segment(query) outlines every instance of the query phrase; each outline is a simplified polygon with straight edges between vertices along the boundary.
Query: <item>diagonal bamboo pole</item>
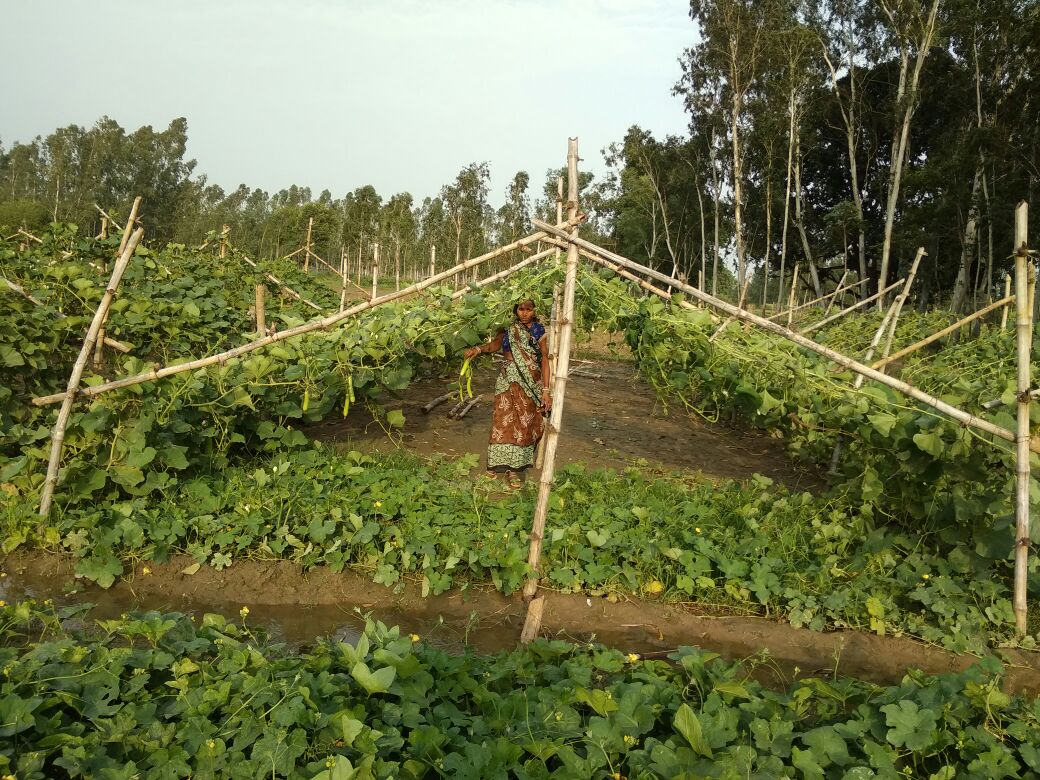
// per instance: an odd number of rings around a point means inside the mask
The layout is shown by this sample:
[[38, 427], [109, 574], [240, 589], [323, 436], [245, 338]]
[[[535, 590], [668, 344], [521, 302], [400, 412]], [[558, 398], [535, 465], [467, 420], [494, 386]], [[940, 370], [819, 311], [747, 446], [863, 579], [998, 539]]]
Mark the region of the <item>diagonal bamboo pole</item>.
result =
[[1013, 606], [1018, 634], [1025, 635], [1027, 628], [1027, 588], [1030, 535], [1030, 436], [1031, 379], [1032, 305], [1030, 292], [1035, 283], [1035, 269], [1030, 261], [1027, 239], [1028, 205], [1021, 201], [1015, 210], [1015, 254], [1017, 353], [1017, 391], [1018, 395], [1016, 453], [1016, 532]]
[[850, 272], [846, 269], [838, 283], [834, 292], [830, 295], [827, 306], [824, 313], [824, 319], [829, 315], [832, 308], [839, 295], [843, 290], [844, 283]]
[[[736, 319], [731, 316], [722, 322], [713, 334], [708, 338], [709, 343], [713, 343], [726, 327]], [[751, 280], [750, 275], [745, 281], [738, 302], [738, 307], [743, 311], [747, 292]]]
[[121, 257], [131, 236], [131, 232], [135, 223], [138, 218], [138, 214], [142, 200], [142, 196], [137, 196], [135, 199], [123, 233], [119, 247], [116, 254]]
[[[479, 288], [495, 283], [532, 264], [554, 253], [556, 249], [550, 249], [535, 254], [528, 257], [508, 268], [482, 280], [470, 284]], [[467, 284], [462, 288], [452, 294], [452, 300], [458, 300], [466, 294], [471, 291], [471, 285]]]
[[92, 352], [100, 330], [110, 307], [122, 277], [143, 235], [143, 228], [138, 228], [128, 240], [120, 256], [116, 262], [108, 285], [88, 330], [79, 355], [73, 367], [65, 393], [61, 394], [62, 405], [59, 411], [52, 434], [52, 441], [47, 472], [41, 495], [39, 515], [43, 517], [48, 516], [57, 480], [65, 433], [86, 363]]
[[824, 319], [810, 325], [800, 331], [803, 334], [807, 334], [815, 330], [823, 327], [835, 321], [881, 297], [897, 287], [904, 284], [905, 279], [899, 279], [877, 293], [854, 304]]
[[872, 364], [872, 368], [879, 369], [897, 360], [941, 339], [973, 321], [982, 317], [999, 308], [1008, 306], [1016, 300], [1016, 296], [1012, 295], [995, 302], [975, 312], [945, 328], [899, 351]]
[[794, 310], [794, 304], [797, 291], [799, 271], [800, 266], [796, 263], [793, 273], [792, 284], [791, 288], [787, 314], [787, 327], [791, 329]]
[[[741, 310], [723, 300], [683, 283], [679, 283], [670, 277], [580, 238], [570, 239], [567, 234], [537, 219], [531, 219], [534, 225], [557, 237], [570, 241], [601, 259], [610, 260], [664, 283], [676, 286], [691, 296], [727, 314], [731, 314], [793, 342], [853, 371], [894, 389], [941, 412], [961, 423], [1011, 442], [1017, 441], [1015, 433], [955, 407], [904, 382], [889, 376], [813, 341], [805, 336], [752, 313]], [[1040, 440], [1031, 440], [1030, 447], [1033, 452], [1040, 452]]]
[[897, 303], [882, 353], [882, 357], [887, 357], [890, 353], [902, 308], [908, 296], [913, 283], [920, 263], [922, 258], [928, 254], [923, 246], [918, 248], [917, 252], [914, 259], [903, 290], [896, 300]]
[[[520, 639], [521, 644], [529, 644], [540, 632], [544, 596], [537, 595], [540, 576], [539, 570], [549, 498], [554, 474], [556, 454], [562, 420], [573, 333], [574, 305], [578, 264], [578, 247], [572, 243], [568, 248], [562, 308], [559, 319], [560, 329], [555, 384], [552, 393], [552, 407], [545, 435], [546, 440], [530, 539], [528, 562], [529, 575], [522, 594], [528, 602], [528, 609]], [[577, 238], [578, 206], [578, 150], [576, 137], [568, 140], [568, 197], [566, 205], [569, 220], [574, 226], [570, 234], [560, 231], [565, 236], [572, 239]]]
[[[817, 304], [830, 297], [832, 303], [838, 294], [845, 292], [858, 286], [859, 282], [854, 282], [847, 285], [841, 286], [831, 293], [799, 305], [794, 308], [795, 312], [799, 311]], [[778, 320], [787, 315], [787, 308], [781, 311], [767, 317], [767, 319], [774, 321]], [[824, 316], [830, 313], [827, 309]]]
[[[538, 232], [478, 257], [469, 260], [401, 290], [386, 294], [372, 301], [363, 302], [343, 311], [287, 329], [221, 353], [183, 363], [156, 368], [150, 371], [106, 383], [83, 388], [78, 392], [78, 397], [91, 397], [107, 391], [131, 386], [219, 363], [284, 340], [318, 330], [326, 330], [336, 324], [365, 310], [401, 299], [443, 280], [458, 272], [474, 267], [488, 260], [544, 238], [546, 233]], [[33, 398], [33, 405], [44, 406], [61, 401], [65, 394], [54, 395]]]
[[[0, 281], [13, 291], [19, 294], [27, 300], [39, 307], [48, 309], [47, 305], [37, 299], [17, 284], [5, 278], [0, 277]], [[128, 353], [132, 350], [130, 346], [114, 339], [104, 336], [103, 343], [123, 353]], [[52, 310], [52, 315], [60, 319], [67, 318], [68, 315], [56, 310]]]

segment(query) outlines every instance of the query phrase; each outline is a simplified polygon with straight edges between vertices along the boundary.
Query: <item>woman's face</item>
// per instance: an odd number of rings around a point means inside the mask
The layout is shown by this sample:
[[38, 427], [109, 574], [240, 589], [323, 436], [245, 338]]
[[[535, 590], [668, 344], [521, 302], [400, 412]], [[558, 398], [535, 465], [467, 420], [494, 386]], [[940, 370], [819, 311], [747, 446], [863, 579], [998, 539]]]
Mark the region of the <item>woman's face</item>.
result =
[[517, 308], [517, 318], [525, 325], [530, 323], [534, 319], [535, 313], [535, 308], [532, 301], [522, 301]]

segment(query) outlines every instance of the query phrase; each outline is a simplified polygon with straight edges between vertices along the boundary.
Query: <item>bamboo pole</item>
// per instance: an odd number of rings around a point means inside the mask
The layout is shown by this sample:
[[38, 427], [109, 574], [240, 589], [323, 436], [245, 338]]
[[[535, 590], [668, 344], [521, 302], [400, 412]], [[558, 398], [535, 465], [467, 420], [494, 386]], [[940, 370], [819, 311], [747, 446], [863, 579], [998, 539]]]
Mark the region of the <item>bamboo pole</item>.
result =
[[[217, 354], [187, 362], [158, 367], [146, 372], [106, 383], [81, 388], [76, 397], [91, 397], [111, 390], [127, 387], [224, 362], [255, 350], [320, 329], [326, 330], [338, 323], [363, 311], [398, 300], [425, 289], [463, 270], [468, 269], [545, 237], [545, 232], [537, 232], [520, 240], [459, 264], [399, 291], [386, 294], [375, 300], [357, 304], [349, 309], [278, 332], [271, 335]], [[37, 406], [45, 406], [62, 401], [64, 393], [33, 398], [32, 403]], [[565, 223], [565, 228], [572, 223]]]
[[843, 290], [844, 283], [850, 272], [846, 269], [838, 283], [835, 290], [831, 295], [824, 313], [824, 319], [828, 316], [838, 296]]
[[94, 345], [92, 363], [95, 372], [99, 371], [103, 356], [104, 334], [105, 332], [103, 324], [99, 329], [97, 338]]
[[[1011, 293], [1012, 279], [1010, 274], [1005, 276], [1005, 289], [1004, 298], [1007, 299], [1011, 297]], [[1001, 320], [1001, 330], [1005, 330], [1007, 326], [1008, 312], [1008, 308], [1004, 308], [1002, 311]]]
[[1001, 307], [1007, 307], [1016, 300], [1016, 296], [1012, 295], [995, 302], [928, 336], [916, 342], [893, 354], [875, 362], [871, 368], [879, 369], [899, 359], [935, 342], [956, 331], [962, 327], [984, 316]]
[[221, 231], [219, 245], [219, 257], [222, 259], [226, 258], [228, 245], [228, 235], [231, 228], [226, 224], [224, 224]]
[[1035, 270], [1029, 259], [1027, 236], [1028, 220], [1028, 205], [1023, 201], [1018, 204], [1015, 213], [1015, 257], [1017, 356], [1017, 392], [1018, 396], [1016, 450], [1016, 532], [1013, 606], [1018, 634], [1023, 636], [1027, 630], [1027, 595], [1028, 561], [1030, 541], [1030, 435], [1031, 377], [1032, 307], [1029, 293], [1035, 282]]
[[[528, 605], [527, 617], [521, 633], [520, 642], [526, 645], [536, 638], [540, 630], [544, 596], [537, 596], [540, 576], [539, 570], [549, 498], [555, 469], [555, 462], [562, 419], [573, 332], [574, 305], [578, 265], [578, 246], [571, 242], [567, 252], [564, 295], [560, 320], [560, 334], [555, 385], [552, 396], [552, 407], [545, 435], [546, 440], [530, 539], [528, 562], [529, 574], [523, 593]], [[568, 170], [567, 216], [573, 227], [568, 238], [573, 239], [578, 236], [578, 150], [576, 137], [568, 140], [567, 166]]]
[[309, 217], [305, 243], [304, 248], [305, 252], [304, 267], [304, 271], [305, 273], [309, 271], [309, 262], [312, 251], [311, 247], [312, 245], [312, 237], [313, 217]]
[[[735, 318], [731, 316], [722, 322], [713, 334], [708, 338], [709, 343], [714, 342], [727, 326], [733, 322]], [[744, 310], [746, 295], [751, 280], [750, 275], [745, 281], [738, 302], [738, 307], [742, 310]]]
[[482, 280], [475, 282], [469, 283], [462, 288], [453, 293], [451, 299], [456, 301], [470, 292], [473, 286], [479, 287], [483, 287], [501, 280], [551, 254], [557, 250], [549, 249], [524, 258], [524, 259], [508, 268]]
[[429, 276], [433, 276], [435, 274], [436, 258], [436, 246], [431, 244], [430, 251], [430, 259]]
[[800, 265], [796, 263], [793, 274], [792, 283], [788, 305], [787, 320], [787, 327], [791, 328], [793, 319], [794, 305], [796, 295]]
[[341, 248], [340, 270], [341, 284], [340, 311], [345, 309], [347, 283], [348, 283], [347, 260], [345, 248]]
[[812, 324], [801, 330], [801, 333], [806, 334], [829, 324], [864, 306], [886, 294], [900, 285], [904, 284], [904, 279], [900, 278], [882, 290], [867, 298], [863, 299], [840, 311], [829, 317]]
[[374, 301], [378, 296], [378, 277], [379, 267], [380, 247], [378, 243], [373, 243], [372, 283], [371, 296], [371, 300]]
[[52, 440], [47, 472], [41, 495], [39, 514], [42, 518], [48, 516], [57, 480], [65, 433], [87, 360], [91, 353], [107, 313], [123, 275], [143, 235], [143, 228], [138, 228], [130, 237], [114, 266], [110, 280], [89, 328], [79, 355], [73, 367], [65, 393], [61, 394], [62, 405], [59, 411], [52, 434]]
[[266, 285], [263, 283], [256, 285], [255, 298], [255, 306], [256, 332], [262, 336], [266, 334], [267, 330], [266, 323]]
[[125, 227], [123, 233], [119, 247], [116, 253], [117, 257], [121, 257], [130, 238], [133, 226], [138, 218], [138, 214], [142, 200], [142, 196], [137, 196], [134, 201]]
[[[854, 282], [837, 289], [833, 292], [815, 299], [811, 300], [804, 304], [795, 307], [794, 311], [796, 312], [819, 303], [826, 299], [830, 298], [832, 303], [838, 294], [845, 292], [858, 286], [859, 282]], [[781, 311], [767, 317], [767, 319], [775, 321], [780, 319], [788, 313], [787, 308]], [[829, 314], [829, 306], [824, 315]]]
[[[0, 277], [0, 282], [4, 283], [8, 288], [17, 293], [35, 305], [44, 308], [48, 308], [47, 305], [37, 299], [17, 284], [5, 278]], [[107, 346], [111, 347], [123, 353], [128, 353], [132, 350], [130, 346], [107, 336], [103, 337], [103, 343]], [[67, 315], [60, 311], [52, 310], [53, 315], [60, 319], [68, 318]]]
[[[689, 295], [726, 314], [734, 315], [810, 350], [846, 368], [892, 388], [964, 424], [1011, 442], [1017, 441], [1015, 433], [955, 407], [906, 383], [885, 374], [809, 339], [803, 333], [799, 333], [752, 313], [743, 311], [723, 300], [680, 282], [679, 287]], [[588, 257], [610, 268], [612, 264], [603, 260], [612, 261], [667, 284], [674, 282], [671, 278], [636, 262], [580, 238], [569, 239], [567, 234], [537, 219], [532, 219], [532, 224], [549, 233], [587, 250]], [[1030, 440], [1031, 451], [1040, 452], [1040, 440]], [[671, 297], [664, 293], [663, 297]]]
[[903, 290], [896, 298], [897, 305], [894, 313], [882, 353], [882, 357], [887, 357], [890, 353], [902, 308], [908, 296], [914, 280], [921, 260], [927, 253], [923, 246], [918, 248], [917, 252], [914, 259]]
[[[557, 225], [563, 222], [564, 183], [564, 178], [561, 174], [557, 180], [556, 218]], [[560, 265], [561, 253], [558, 248], [555, 255], [555, 265]], [[554, 305], [557, 303], [554, 299]]]
[[[550, 387], [551, 393], [555, 392], [557, 368], [556, 355], [559, 333], [559, 317], [560, 285], [556, 284], [553, 291], [553, 296], [550, 313], [550, 325], [547, 331], [547, 344], [548, 360], [550, 368]], [[541, 469], [543, 464], [545, 443], [546, 437], [543, 436], [539, 441], [535, 462], [535, 468]], [[557, 257], [560, 252], [558, 247], [552, 251]]]

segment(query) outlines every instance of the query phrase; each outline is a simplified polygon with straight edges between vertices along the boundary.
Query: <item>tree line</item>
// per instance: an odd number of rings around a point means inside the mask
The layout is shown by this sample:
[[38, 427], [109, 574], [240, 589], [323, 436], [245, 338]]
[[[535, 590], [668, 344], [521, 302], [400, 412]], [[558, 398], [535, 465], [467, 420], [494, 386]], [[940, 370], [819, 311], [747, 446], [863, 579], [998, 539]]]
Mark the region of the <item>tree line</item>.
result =
[[[1034, 199], [1040, 164], [1040, 9], [1032, 0], [690, 0], [696, 43], [681, 54], [682, 78], [673, 88], [690, 118], [687, 134], [658, 138], [637, 124], [604, 151], [607, 176], [581, 175], [581, 202], [590, 219], [583, 231], [628, 256], [728, 295], [748, 283], [752, 301], [783, 301], [797, 263], [800, 282], [817, 295], [847, 272], [864, 297], [900, 276], [920, 245], [929, 253], [919, 272], [924, 298], [962, 309], [1000, 294], [1001, 277], [1009, 264], [1015, 203]], [[513, 175], [497, 207], [491, 204], [489, 164], [473, 162], [421, 203], [407, 192], [385, 196], [368, 184], [338, 197], [295, 185], [273, 194], [243, 184], [230, 193], [195, 173], [196, 162], [185, 159], [187, 120], [178, 118], [160, 133], [147, 126], [128, 133], [110, 118], [88, 129], [74, 125], [0, 151], [0, 225], [33, 227], [58, 219], [98, 230], [100, 211], [145, 195], [150, 239], [193, 244], [229, 224], [233, 243], [258, 257], [284, 256], [301, 247], [310, 224], [314, 251], [336, 266], [342, 253], [356, 266], [369, 263], [373, 244], [380, 244], [383, 268], [403, 267], [413, 277], [426, 272], [434, 254], [438, 269], [530, 232], [530, 216], [555, 217], [559, 170], [548, 170], [540, 186], [524, 170]]]

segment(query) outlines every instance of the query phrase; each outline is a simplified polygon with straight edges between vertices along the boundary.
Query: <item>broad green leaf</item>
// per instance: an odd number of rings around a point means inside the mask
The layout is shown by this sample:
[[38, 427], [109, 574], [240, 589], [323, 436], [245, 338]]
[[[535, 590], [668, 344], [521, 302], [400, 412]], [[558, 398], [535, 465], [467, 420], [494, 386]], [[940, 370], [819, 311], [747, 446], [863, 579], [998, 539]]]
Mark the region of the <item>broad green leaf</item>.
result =
[[696, 714], [688, 704], [683, 703], [676, 713], [673, 725], [680, 734], [682, 734], [695, 752], [707, 758], [713, 758], [713, 753], [710, 746], [704, 738], [700, 722]]
[[383, 693], [388, 691], [396, 676], [396, 669], [391, 666], [385, 667], [373, 672], [368, 667], [365, 663], [359, 662], [352, 668], [351, 673], [354, 679], [365, 689], [368, 694]]

